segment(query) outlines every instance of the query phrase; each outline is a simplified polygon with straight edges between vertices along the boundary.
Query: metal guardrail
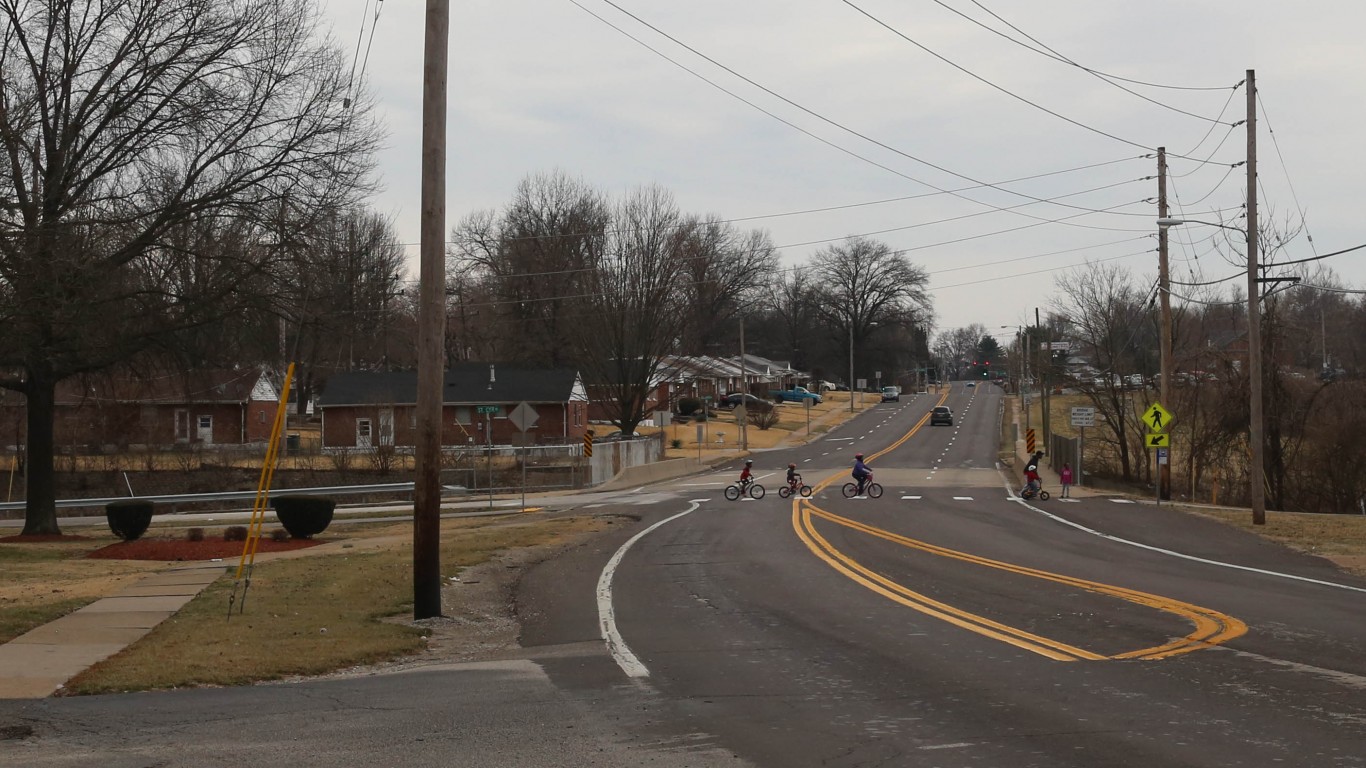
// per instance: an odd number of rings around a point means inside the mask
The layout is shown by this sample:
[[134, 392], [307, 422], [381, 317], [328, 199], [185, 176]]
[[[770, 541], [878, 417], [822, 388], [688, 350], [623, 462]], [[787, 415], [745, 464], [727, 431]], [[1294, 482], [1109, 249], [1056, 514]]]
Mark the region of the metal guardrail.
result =
[[[255, 500], [257, 491], [228, 491], [229, 492], [148, 496], [71, 499], [56, 500], [55, 506], [59, 508], [86, 507], [101, 507], [113, 502], [136, 498], [160, 504], [170, 504], [221, 501]], [[273, 495], [341, 495], [391, 493], [413, 493], [415, 482], [382, 484], [302, 488], [291, 488], [273, 489]], [[26, 501], [0, 503], [0, 511], [22, 510], [26, 508]], [[454, 493], [464, 493], [466, 488], [458, 486], [443, 486], [443, 490]]]

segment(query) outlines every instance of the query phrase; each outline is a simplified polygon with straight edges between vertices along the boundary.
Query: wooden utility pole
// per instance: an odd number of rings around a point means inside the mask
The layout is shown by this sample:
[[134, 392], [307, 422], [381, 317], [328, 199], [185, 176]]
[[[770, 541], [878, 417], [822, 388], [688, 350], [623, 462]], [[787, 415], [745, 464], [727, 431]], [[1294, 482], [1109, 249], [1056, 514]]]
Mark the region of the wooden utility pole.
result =
[[1040, 327], [1040, 333], [1047, 341], [1041, 342], [1041, 346], [1047, 345], [1043, 358], [1047, 364], [1041, 364], [1039, 373], [1041, 385], [1040, 392], [1041, 414], [1041, 425], [1044, 450], [1048, 452], [1050, 445], [1050, 395], [1047, 375], [1052, 363], [1052, 332], [1045, 332], [1041, 323], [1039, 309], [1035, 307], [1036, 327]]
[[1247, 199], [1246, 237], [1248, 296], [1248, 353], [1250, 385], [1250, 416], [1249, 429], [1250, 455], [1250, 503], [1255, 526], [1265, 524], [1265, 479], [1263, 457], [1263, 366], [1261, 340], [1260, 290], [1258, 259], [1258, 237], [1256, 151], [1256, 100], [1255, 69], [1246, 71]]
[[747, 380], [747, 365], [745, 355], [744, 317], [741, 313], [739, 325], [740, 360], [741, 380], [741, 396], [740, 405], [743, 416], [737, 419], [741, 450], [748, 451], [747, 437], [748, 405], [746, 396], [749, 392]]
[[414, 619], [441, 616], [440, 529], [440, 466], [444, 368], [445, 270], [444, 260], [446, 163], [445, 145], [449, 23], [449, 0], [427, 0], [423, 82], [423, 119], [421, 187], [421, 226], [418, 349], [416, 463], [413, 544]]
[[[1168, 226], [1158, 226], [1160, 324], [1160, 373], [1159, 400], [1164, 408], [1173, 408], [1169, 397], [1172, 375], [1172, 323], [1169, 286]], [[1166, 189], [1166, 167], [1165, 147], [1158, 147], [1158, 218], [1165, 219], [1169, 216]], [[1170, 469], [1172, 458], [1169, 452], [1167, 463], [1157, 465], [1159, 499], [1170, 499]]]

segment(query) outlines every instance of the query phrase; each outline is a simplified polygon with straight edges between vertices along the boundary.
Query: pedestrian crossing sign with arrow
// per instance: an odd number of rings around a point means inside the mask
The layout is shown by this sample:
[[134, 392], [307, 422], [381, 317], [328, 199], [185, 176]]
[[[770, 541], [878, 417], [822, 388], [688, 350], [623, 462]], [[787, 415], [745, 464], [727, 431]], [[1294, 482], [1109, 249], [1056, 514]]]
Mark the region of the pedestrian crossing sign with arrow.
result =
[[1166, 432], [1171, 420], [1172, 416], [1159, 402], [1155, 402], [1143, 413], [1143, 420], [1149, 427], [1151, 432], [1156, 433], [1161, 433]]

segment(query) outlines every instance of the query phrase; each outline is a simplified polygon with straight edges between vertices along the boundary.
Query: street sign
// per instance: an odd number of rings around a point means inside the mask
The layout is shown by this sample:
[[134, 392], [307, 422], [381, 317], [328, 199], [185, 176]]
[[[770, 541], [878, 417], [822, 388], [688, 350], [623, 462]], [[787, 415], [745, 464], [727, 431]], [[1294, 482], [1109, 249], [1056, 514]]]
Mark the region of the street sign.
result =
[[[590, 458], [593, 456], [593, 443], [594, 435], [593, 431], [589, 430], [584, 433], [583, 440], [583, 456]], [[699, 429], [701, 428], [699, 424]]]
[[1169, 449], [1165, 447], [1158, 447], [1156, 456], [1158, 465], [1165, 465], [1169, 463]]
[[478, 405], [476, 408], [476, 413], [481, 414], [494, 414], [498, 412], [500, 406], [494, 405]]
[[1149, 433], [1147, 436], [1146, 444], [1149, 449], [1160, 449], [1170, 447], [1170, 435], [1165, 433]]
[[1160, 403], [1154, 402], [1145, 412], [1143, 416], [1143, 420], [1149, 427], [1152, 432], [1165, 432], [1171, 423], [1172, 415]]
[[1071, 407], [1071, 425], [1075, 427], [1095, 427], [1095, 407]]
[[1027, 452], [1031, 454], [1035, 453], [1036, 444], [1035, 431], [1033, 428], [1026, 430], [1026, 444]]
[[524, 432], [533, 427], [537, 422], [539, 417], [535, 409], [526, 402], [520, 402], [509, 415], [509, 418], [520, 431]]
[[741, 404], [737, 404], [733, 410], [733, 413], [736, 423], [742, 423], [745, 419], [747, 415], [747, 410], [742, 402]]
[[1039, 349], [1046, 351], [1070, 351], [1071, 346], [1071, 342], [1042, 342]]

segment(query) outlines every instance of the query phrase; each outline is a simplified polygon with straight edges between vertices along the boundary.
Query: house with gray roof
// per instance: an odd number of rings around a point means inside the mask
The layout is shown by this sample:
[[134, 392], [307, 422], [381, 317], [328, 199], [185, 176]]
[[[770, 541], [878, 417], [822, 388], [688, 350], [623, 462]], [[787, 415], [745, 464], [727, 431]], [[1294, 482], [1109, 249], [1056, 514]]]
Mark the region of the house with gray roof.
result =
[[[441, 436], [442, 446], [562, 444], [580, 442], [587, 427], [588, 397], [578, 371], [510, 364], [466, 363], [453, 365], [444, 373]], [[357, 371], [332, 374], [317, 402], [322, 421], [321, 436], [323, 450], [347, 448], [367, 449], [382, 446], [412, 449], [417, 437], [417, 373], [413, 371]], [[536, 414], [535, 423], [523, 433], [509, 416], [523, 402]]]

